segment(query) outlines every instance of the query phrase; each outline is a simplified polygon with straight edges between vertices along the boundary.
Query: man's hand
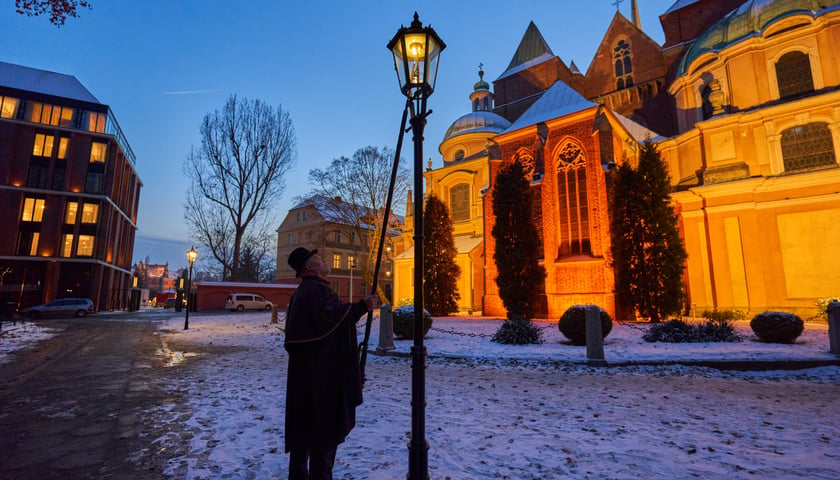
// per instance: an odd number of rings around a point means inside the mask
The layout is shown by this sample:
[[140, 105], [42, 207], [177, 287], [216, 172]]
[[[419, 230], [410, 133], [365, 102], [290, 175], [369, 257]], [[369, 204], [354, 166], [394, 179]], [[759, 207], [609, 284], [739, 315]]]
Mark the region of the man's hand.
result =
[[379, 304], [379, 298], [377, 294], [373, 294], [364, 298], [364, 301], [368, 309], [368, 311], [370, 311], [376, 308]]

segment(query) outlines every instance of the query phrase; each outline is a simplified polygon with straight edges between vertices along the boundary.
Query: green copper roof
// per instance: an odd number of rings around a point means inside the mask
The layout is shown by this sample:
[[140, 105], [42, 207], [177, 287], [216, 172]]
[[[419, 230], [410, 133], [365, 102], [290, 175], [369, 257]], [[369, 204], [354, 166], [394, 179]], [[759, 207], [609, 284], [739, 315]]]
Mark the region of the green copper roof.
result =
[[679, 70], [677, 75], [685, 75], [692, 62], [704, 53], [711, 52], [718, 52], [743, 40], [759, 34], [769, 25], [780, 19], [793, 14], [807, 14], [815, 18], [820, 16], [827, 11], [835, 9], [840, 4], [840, 0], [751, 0], [745, 2], [711, 27], [698, 38], [682, 59]]
[[531, 21], [518, 47], [505, 72], [501, 74], [499, 78], [501, 78], [546, 60], [555, 56], [546, 42], [536, 25]]

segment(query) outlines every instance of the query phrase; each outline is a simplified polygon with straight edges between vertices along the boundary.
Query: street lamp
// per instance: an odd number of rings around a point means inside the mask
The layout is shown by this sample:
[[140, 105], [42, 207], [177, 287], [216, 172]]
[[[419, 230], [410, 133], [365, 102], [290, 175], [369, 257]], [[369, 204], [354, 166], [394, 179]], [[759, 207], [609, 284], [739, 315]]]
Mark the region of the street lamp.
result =
[[193, 265], [196, 259], [198, 254], [193, 245], [189, 251], [187, 251], [187, 256], [189, 264], [188, 280], [187, 287], [187, 307], [185, 317], [184, 331], [189, 329], [189, 313], [192, 306], [191, 303], [191, 293], [192, 277]]
[[[440, 53], [446, 46], [431, 27], [423, 27], [416, 12], [409, 28], [402, 26], [387, 46], [394, 56], [395, 67], [401, 91], [407, 97], [411, 112], [410, 124], [413, 135], [414, 149], [414, 190], [418, 196], [423, 192], [423, 133], [428, 113], [426, 107], [427, 98], [433, 93], [436, 79]], [[414, 206], [414, 315], [412, 356], [412, 427], [409, 445], [409, 480], [428, 480], [428, 443], [425, 438], [425, 348], [423, 344], [423, 205], [422, 199], [418, 198]]]

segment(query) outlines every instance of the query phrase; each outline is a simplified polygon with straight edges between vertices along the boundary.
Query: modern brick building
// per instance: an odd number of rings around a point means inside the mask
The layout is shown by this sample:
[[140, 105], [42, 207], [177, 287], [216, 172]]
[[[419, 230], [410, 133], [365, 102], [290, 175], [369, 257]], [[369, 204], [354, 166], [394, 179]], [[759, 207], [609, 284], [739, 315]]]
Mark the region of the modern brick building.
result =
[[110, 108], [100, 102], [73, 76], [0, 62], [0, 202], [4, 207], [0, 212], [0, 296], [3, 302], [15, 302], [23, 306], [66, 297], [90, 297], [98, 309], [122, 308], [126, 303], [131, 277], [131, 265], [141, 184], [136, 169], [136, 159]]

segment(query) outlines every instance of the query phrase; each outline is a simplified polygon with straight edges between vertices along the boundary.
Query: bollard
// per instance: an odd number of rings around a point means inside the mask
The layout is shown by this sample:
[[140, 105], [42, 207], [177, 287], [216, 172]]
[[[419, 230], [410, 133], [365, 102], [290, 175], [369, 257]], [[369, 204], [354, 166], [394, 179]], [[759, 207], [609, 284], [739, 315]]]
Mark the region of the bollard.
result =
[[840, 301], [834, 300], [829, 304], [827, 309], [828, 313], [829, 335], [830, 353], [837, 355], [840, 355]]
[[278, 322], [278, 310], [277, 305], [272, 305], [271, 313], [271, 317], [270, 324], [277, 324]]
[[585, 308], [585, 324], [586, 334], [587, 356], [588, 364], [594, 366], [606, 366], [606, 362], [604, 352], [602, 331], [600, 317], [600, 309], [594, 305], [587, 305]]
[[379, 342], [377, 347], [375, 353], [379, 355], [383, 355], [387, 352], [395, 349], [393, 329], [393, 318], [391, 305], [384, 304], [380, 307], [379, 328]]

